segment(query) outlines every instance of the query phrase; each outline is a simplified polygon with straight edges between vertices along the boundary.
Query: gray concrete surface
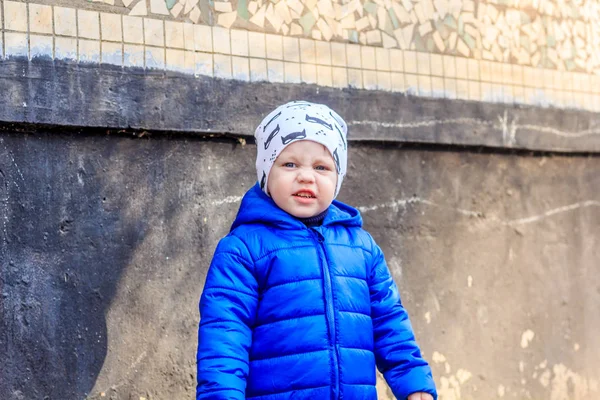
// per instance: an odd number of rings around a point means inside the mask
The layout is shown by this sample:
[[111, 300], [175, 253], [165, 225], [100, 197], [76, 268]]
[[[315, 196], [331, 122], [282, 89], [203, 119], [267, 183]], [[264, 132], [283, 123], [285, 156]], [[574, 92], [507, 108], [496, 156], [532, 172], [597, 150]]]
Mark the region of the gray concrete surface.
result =
[[[35, 134], [5, 132], [0, 135], [0, 378], [0, 399], [184, 399], [193, 398], [198, 300], [214, 245], [229, 229], [242, 194], [254, 183], [254, 146], [177, 136], [134, 139], [118, 136], [48, 133], [41, 131]], [[590, 399], [600, 397], [600, 279], [600, 157], [539, 156], [439, 150], [353, 143], [350, 147], [349, 172], [339, 198], [362, 209], [365, 225], [384, 249], [425, 356], [431, 363], [442, 400], [507, 398], [565, 400]], [[380, 399], [391, 398], [384, 384], [380, 384]]]
[[232, 135], [250, 138], [262, 117], [279, 105], [294, 99], [326, 103], [346, 119], [349, 127], [349, 138], [353, 140], [442, 144], [581, 153], [600, 153], [600, 113], [568, 109], [547, 108], [483, 102], [421, 97], [395, 92], [320, 87], [313, 84], [276, 84], [264, 82], [246, 82], [143, 69], [48, 60], [43, 58], [31, 60], [17, 57], [2, 61], [0, 65], [0, 93], [7, 94], [0, 97], [0, 121], [22, 124], [30, 123], [72, 127], [126, 129], [178, 132], [184, 135], [192, 132], [210, 135]]

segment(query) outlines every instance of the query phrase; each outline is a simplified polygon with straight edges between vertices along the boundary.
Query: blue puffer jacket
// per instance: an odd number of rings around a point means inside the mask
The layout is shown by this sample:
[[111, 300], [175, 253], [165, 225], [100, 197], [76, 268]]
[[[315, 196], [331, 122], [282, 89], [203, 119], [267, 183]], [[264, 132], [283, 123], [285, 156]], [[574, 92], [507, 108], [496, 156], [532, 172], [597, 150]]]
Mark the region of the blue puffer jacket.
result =
[[245, 196], [231, 231], [218, 245], [207, 276], [200, 303], [199, 343], [197, 357], [197, 399], [249, 399], [260, 400], [309, 399], [334, 399], [359, 400], [376, 399], [376, 365], [383, 374], [398, 399], [406, 399], [409, 394], [422, 391], [437, 397], [430, 369], [417, 346], [407, 314], [401, 304], [397, 288], [388, 270], [382, 253], [369, 234], [361, 228], [362, 220], [356, 209], [337, 201], [331, 205], [322, 226], [310, 228], [281, 209], [255, 185]]

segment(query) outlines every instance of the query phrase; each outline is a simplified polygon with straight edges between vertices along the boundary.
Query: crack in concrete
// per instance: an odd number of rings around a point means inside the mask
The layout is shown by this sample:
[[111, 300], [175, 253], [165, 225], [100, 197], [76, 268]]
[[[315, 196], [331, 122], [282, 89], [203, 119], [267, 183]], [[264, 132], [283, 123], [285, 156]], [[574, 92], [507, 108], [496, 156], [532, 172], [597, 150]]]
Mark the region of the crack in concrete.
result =
[[480, 218], [506, 226], [522, 225], [537, 222], [546, 218], [562, 213], [582, 208], [591, 207], [600, 207], [600, 201], [594, 200], [587, 200], [551, 209], [539, 214], [527, 217], [508, 220], [504, 220], [494, 216], [488, 216], [483, 212], [450, 207], [438, 204], [431, 201], [422, 199], [418, 197], [412, 197], [407, 199], [395, 200], [391, 202], [372, 206], [361, 206], [356, 208], [362, 213], [373, 211], [382, 208], [390, 208], [405, 207], [410, 204], [420, 203], [435, 207], [454, 211], [464, 216]]

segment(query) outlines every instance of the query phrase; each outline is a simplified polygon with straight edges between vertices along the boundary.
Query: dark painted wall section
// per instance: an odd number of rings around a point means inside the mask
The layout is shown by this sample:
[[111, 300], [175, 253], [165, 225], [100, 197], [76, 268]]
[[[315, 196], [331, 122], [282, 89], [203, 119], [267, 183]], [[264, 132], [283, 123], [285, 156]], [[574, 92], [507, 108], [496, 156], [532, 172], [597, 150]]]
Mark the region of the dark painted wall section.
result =
[[40, 59], [31, 61], [16, 58], [0, 62], [0, 122], [9, 122], [46, 124], [59, 126], [101, 127], [211, 134], [224, 134], [247, 137], [252, 135], [261, 118], [278, 105], [294, 98], [327, 103], [348, 121], [351, 139], [461, 145], [571, 152], [600, 152], [600, 114], [588, 112], [451, 100], [421, 98], [398, 93], [350, 89], [340, 90], [313, 85], [250, 83], [104, 65], [98, 66]]
[[[33, 134], [6, 132], [0, 135], [0, 295], [0, 399], [82, 399], [88, 395], [93, 399], [191, 399], [194, 387], [197, 305], [208, 263], [218, 239], [228, 232], [242, 194], [254, 183], [254, 147], [233, 142], [206, 141], [182, 135], [134, 139], [119, 136], [49, 133], [43, 131]], [[506, 398], [597, 398], [600, 367], [600, 285], [598, 280], [600, 253], [600, 157], [537, 156], [449, 151], [353, 143], [349, 158], [349, 172], [339, 198], [361, 208], [366, 226], [381, 245], [401, 292], [426, 357], [430, 360], [441, 392], [446, 398], [498, 398], [502, 388]]]

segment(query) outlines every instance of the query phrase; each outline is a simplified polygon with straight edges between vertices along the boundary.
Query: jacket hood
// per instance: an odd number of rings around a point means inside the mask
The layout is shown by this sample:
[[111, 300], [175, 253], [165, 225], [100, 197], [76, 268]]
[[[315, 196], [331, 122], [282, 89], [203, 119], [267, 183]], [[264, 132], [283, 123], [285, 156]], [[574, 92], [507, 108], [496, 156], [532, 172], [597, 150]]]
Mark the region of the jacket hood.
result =
[[[304, 223], [277, 206], [272, 199], [261, 190], [260, 186], [257, 182], [254, 186], [247, 191], [243, 198], [235, 220], [232, 225], [231, 230], [232, 231], [239, 226], [247, 224], [261, 224], [274, 226], [283, 229], [297, 229], [305, 227]], [[323, 222], [323, 226], [336, 225], [341, 225], [349, 227], [362, 227], [362, 218], [358, 210], [335, 199], [329, 207], [328, 212]]]

